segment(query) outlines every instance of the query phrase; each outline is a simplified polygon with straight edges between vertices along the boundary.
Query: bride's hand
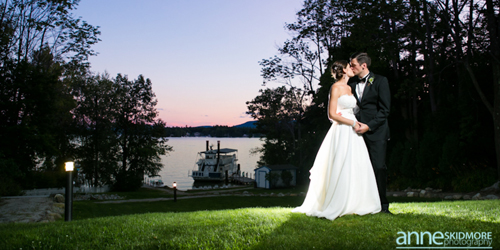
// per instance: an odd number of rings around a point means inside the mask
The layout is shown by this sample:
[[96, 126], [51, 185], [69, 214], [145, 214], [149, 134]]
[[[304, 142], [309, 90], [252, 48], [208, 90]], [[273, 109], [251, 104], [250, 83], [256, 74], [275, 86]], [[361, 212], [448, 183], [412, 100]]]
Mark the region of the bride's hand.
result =
[[359, 122], [358, 123], [359, 126], [355, 129], [356, 133], [361, 134], [363, 134], [369, 130], [369, 128], [366, 124]]

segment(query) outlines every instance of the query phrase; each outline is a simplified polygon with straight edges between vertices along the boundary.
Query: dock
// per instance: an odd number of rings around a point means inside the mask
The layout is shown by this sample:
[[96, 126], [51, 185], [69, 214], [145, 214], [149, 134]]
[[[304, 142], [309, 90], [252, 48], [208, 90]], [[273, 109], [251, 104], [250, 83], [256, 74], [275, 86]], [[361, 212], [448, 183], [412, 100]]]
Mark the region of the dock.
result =
[[234, 183], [242, 185], [246, 185], [251, 184], [254, 182], [255, 182], [255, 180], [251, 178], [240, 176], [236, 177], [232, 177], [231, 182]]

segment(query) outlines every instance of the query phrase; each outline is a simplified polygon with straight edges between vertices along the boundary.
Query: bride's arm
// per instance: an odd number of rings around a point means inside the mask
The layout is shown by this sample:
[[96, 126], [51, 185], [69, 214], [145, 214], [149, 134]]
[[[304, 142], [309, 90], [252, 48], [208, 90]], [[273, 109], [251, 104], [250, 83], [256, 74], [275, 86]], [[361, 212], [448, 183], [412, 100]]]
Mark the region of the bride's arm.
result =
[[336, 112], [337, 108], [337, 102], [340, 95], [341, 94], [339, 89], [332, 86], [331, 90], [329, 102], [329, 106], [328, 110], [329, 112], [328, 117], [333, 120], [340, 124], [345, 124], [354, 127], [356, 126], [356, 122], [353, 120], [349, 119], [337, 114]]

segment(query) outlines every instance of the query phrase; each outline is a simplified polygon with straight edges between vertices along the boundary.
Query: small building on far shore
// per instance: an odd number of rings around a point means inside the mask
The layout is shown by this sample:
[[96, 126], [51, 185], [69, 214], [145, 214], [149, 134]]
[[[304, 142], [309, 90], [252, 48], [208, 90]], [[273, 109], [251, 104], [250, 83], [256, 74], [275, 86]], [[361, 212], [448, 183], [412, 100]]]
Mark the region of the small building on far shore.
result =
[[275, 165], [263, 166], [258, 168], [254, 170], [255, 172], [255, 180], [257, 188], [266, 188], [266, 189], [283, 187], [296, 186], [297, 174], [297, 170], [298, 168], [292, 165], [288, 164], [289, 165]]

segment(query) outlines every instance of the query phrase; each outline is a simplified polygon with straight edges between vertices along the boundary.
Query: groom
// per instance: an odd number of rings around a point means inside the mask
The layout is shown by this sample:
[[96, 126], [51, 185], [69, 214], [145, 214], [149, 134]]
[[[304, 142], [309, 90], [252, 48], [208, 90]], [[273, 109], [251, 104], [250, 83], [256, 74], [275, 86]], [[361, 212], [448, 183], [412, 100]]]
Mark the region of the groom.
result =
[[387, 78], [370, 72], [368, 68], [371, 64], [371, 60], [367, 53], [359, 52], [352, 55], [350, 59], [350, 65], [352, 70], [356, 77], [352, 77], [348, 83], [352, 90], [353, 94], [357, 100], [357, 105], [359, 109], [355, 115], [360, 125], [356, 128], [356, 132], [363, 135], [368, 150], [375, 175], [382, 207], [382, 212], [390, 214], [389, 207], [389, 203], [386, 196], [387, 172], [387, 168], [385, 163], [387, 143], [390, 135], [387, 118], [389, 114], [391, 98], [389, 86]]

